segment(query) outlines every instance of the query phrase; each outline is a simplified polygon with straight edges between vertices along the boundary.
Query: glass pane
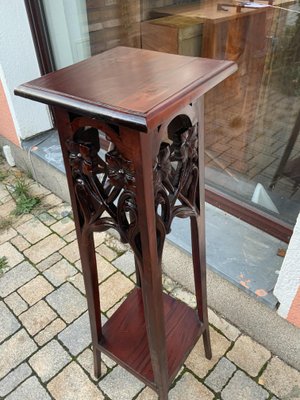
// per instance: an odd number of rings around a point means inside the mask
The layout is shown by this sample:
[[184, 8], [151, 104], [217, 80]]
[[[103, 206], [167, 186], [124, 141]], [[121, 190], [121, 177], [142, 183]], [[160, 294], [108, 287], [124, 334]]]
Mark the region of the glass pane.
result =
[[136, 47], [191, 56], [235, 60], [239, 67], [238, 72], [210, 92], [205, 98], [206, 138], [206, 175], [208, 183], [221, 191], [293, 225], [300, 210], [300, 140], [299, 136], [300, 124], [300, 3], [289, 0], [275, 0], [276, 7], [269, 5], [267, 1], [253, 2], [241, 7], [230, 1], [212, 0], [203, 1], [157, 0], [43, 0], [46, 17], [57, 69], [119, 45]]

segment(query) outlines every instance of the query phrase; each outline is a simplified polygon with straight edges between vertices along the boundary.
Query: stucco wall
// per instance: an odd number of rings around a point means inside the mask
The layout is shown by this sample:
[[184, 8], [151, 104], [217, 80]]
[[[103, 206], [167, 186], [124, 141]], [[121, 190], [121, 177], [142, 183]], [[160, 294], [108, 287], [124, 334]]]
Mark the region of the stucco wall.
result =
[[1, 112], [0, 123], [0, 134], [12, 142], [17, 145], [19, 145], [19, 141], [17, 135], [15, 127], [11, 113], [9, 107], [5, 93], [3, 85], [0, 78], [0, 108]]
[[[51, 128], [52, 124], [47, 106], [42, 105], [37, 103], [14, 96], [13, 91], [20, 84], [40, 76], [40, 74], [35, 51], [25, 7], [23, 0], [10, 0], [8, 1], [0, 1], [0, 36], [1, 40], [0, 53], [0, 65], [3, 76], [1, 80], [5, 79], [6, 86], [5, 91], [7, 100], [15, 126], [16, 132], [20, 139], [24, 139]], [[2, 135], [10, 135], [8, 131], [0, 133]]]
[[282, 265], [277, 283], [275, 287], [274, 293], [280, 302], [280, 306], [278, 310], [279, 315], [287, 319], [287, 320], [300, 328], [300, 215], [299, 215], [288, 247], [287, 252]]

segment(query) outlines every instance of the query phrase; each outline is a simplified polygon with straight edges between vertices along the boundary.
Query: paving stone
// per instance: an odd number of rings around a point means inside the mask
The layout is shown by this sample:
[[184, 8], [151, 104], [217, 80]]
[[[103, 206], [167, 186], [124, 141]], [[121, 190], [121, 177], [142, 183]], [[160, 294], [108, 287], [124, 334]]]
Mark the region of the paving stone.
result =
[[56, 313], [52, 310], [44, 300], [41, 300], [19, 316], [19, 318], [23, 325], [31, 335], [35, 335], [44, 328], [57, 317]]
[[98, 254], [96, 254], [97, 267], [98, 275], [98, 281], [99, 283], [104, 281], [106, 279], [111, 275], [117, 271], [116, 268], [107, 261], [102, 257]]
[[271, 357], [271, 353], [266, 349], [253, 340], [247, 336], [243, 335], [239, 337], [235, 343], [233, 348], [228, 352], [227, 357], [242, 369], [246, 371], [251, 377], [256, 377], [261, 369], [265, 364]]
[[71, 322], [84, 312], [87, 308], [87, 303], [85, 297], [76, 289], [69, 283], [67, 282], [60, 287], [55, 291], [48, 295], [46, 299], [48, 303], [52, 306], [67, 323]]
[[198, 341], [185, 363], [188, 368], [192, 370], [195, 374], [201, 378], [204, 378], [207, 374], [214, 366], [225, 353], [227, 351], [231, 344], [226, 338], [217, 332], [213, 329], [210, 329], [211, 340], [212, 352], [213, 355], [211, 360], [206, 359], [205, 356], [203, 343], [202, 336]]
[[0, 362], [0, 379], [9, 373], [12, 369], [16, 367], [20, 364], [36, 350], [37, 346], [24, 329], [22, 329], [16, 333], [9, 339], [3, 343], [0, 347], [0, 355], [1, 353]]
[[74, 265], [75, 265], [76, 268], [81, 272], [82, 272], [82, 269], [81, 260], [77, 260]]
[[0, 296], [5, 297], [29, 281], [37, 275], [37, 271], [32, 265], [25, 261], [14, 268], [8, 271], [2, 276], [0, 278]]
[[171, 292], [172, 290], [176, 288], [177, 285], [175, 281], [174, 281], [170, 278], [167, 275], [163, 274], [162, 281], [163, 283], [163, 287], [168, 291], [166, 292]]
[[33, 218], [34, 218], [34, 215], [30, 213], [26, 214], [22, 214], [21, 216], [15, 216], [13, 220], [12, 225], [15, 229], [19, 226], [23, 224]]
[[69, 243], [72, 242], [77, 239], [76, 231], [74, 230], [68, 234], [65, 237], [64, 235], [64, 240]]
[[73, 263], [80, 259], [79, 251], [77, 241], [76, 239], [75, 241], [67, 245], [62, 249], [61, 248], [60, 252], [69, 262]]
[[12, 371], [7, 375], [0, 381], [0, 398], [2, 398], [12, 391], [29, 376], [31, 375], [32, 371], [30, 367], [29, 367], [27, 363], [23, 363], [14, 370]]
[[0, 329], [0, 342], [1, 342], [10, 336], [19, 329], [20, 325], [16, 318], [14, 316], [4, 303], [5, 302], [0, 302], [0, 314], [1, 318]]
[[16, 230], [10, 227], [11, 228], [6, 229], [2, 231], [0, 231], [0, 245], [7, 241], [8, 241], [17, 235], [17, 234]]
[[39, 270], [39, 271], [43, 272], [62, 259], [62, 255], [57, 252], [55, 252], [44, 260], [42, 261], [38, 264], [36, 266]]
[[0, 206], [0, 219], [5, 218], [10, 215], [11, 212], [15, 209], [16, 205], [14, 200], [10, 200], [4, 203], [4, 204]]
[[289, 400], [300, 400], [300, 372], [284, 363], [283, 361], [276, 357], [274, 357], [269, 363], [266, 369], [260, 378], [259, 383], [264, 386], [273, 393], [280, 399]]
[[220, 392], [227, 383], [232, 376], [233, 374], [236, 370], [237, 369], [235, 365], [231, 363], [228, 359], [224, 358], [222, 358], [217, 365], [213, 371], [208, 376], [205, 381], [205, 384], [217, 393]]
[[[104, 399], [104, 397], [97, 387], [91, 382], [80, 366], [76, 363], [72, 362], [49, 383], [47, 387], [52, 396], [57, 400], [99, 400]], [[121, 400], [120, 398], [117, 400]]]
[[6, 242], [0, 245], [0, 253], [1, 257], [5, 256], [7, 258], [8, 266], [11, 268], [22, 262], [24, 258], [23, 254], [18, 251], [11, 243], [7, 242]]
[[102, 353], [101, 354], [101, 358], [107, 367], [111, 369], [112, 368], [116, 365], [116, 362], [109, 357]]
[[64, 349], [56, 340], [53, 340], [42, 348], [29, 359], [29, 363], [30, 365], [42, 381], [42, 382], [46, 382], [59, 372], [63, 367], [71, 361], [71, 357]]
[[63, 237], [68, 234], [72, 231], [74, 231], [75, 225], [74, 226], [74, 221], [69, 217], [65, 217], [57, 222], [51, 226], [51, 229], [57, 233], [58, 235]]
[[94, 238], [95, 248], [96, 248], [102, 244], [105, 240], [106, 236], [107, 238], [107, 233], [105, 232], [95, 232], [93, 236]]
[[25, 256], [29, 258], [34, 264], [38, 263], [60, 249], [65, 245], [65, 243], [60, 237], [55, 234], [51, 234], [51, 235], [42, 240], [24, 251]]
[[50, 194], [51, 192], [43, 186], [37, 182], [35, 182], [31, 184], [29, 189], [32, 196], [35, 196], [40, 198]]
[[45, 344], [60, 332], [66, 327], [65, 323], [62, 319], [58, 318], [52, 322], [44, 329], [37, 334], [34, 338], [37, 344], [41, 346]]
[[[88, 348], [82, 353], [78, 356], [77, 360], [81, 365], [88, 373], [94, 381], [99, 380], [94, 377], [94, 365], [93, 354], [92, 350]], [[106, 374], [107, 373], [107, 369], [106, 365], [102, 362], [101, 363], [101, 374], [102, 376]]]
[[237, 371], [226, 387], [223, 390], [221, 394], [221, 399], [224, 400], [265, 400], [269, 398], [269, 393], [246, 375], [243, 371]]
[[117, 366], [107, 375], [100, 381], [99, 386], [102, 391], [112, 400], [131, 400], [135, 396], [143, 389], [144, 385], [141, 381], [134, 377], [131, 373], [127, 372], [123, 367]]
[[40, 213], [42, 214], [37, 215], [37, 219], [38, 217], [45, 225], [50, 226], [54, 224], [57, 220], [52, 216], [48, 213], [46, 212]]
[[27, 283], [19, 289], [18, 288], [18, 292], [22, 297], [29, 305], [33, 305], [34, 304], [43, 298], [48, 294], [53, 291], [54, 287], [43, 277], [39, 275], [35, 278]]
[[91, 344], [91, 336], [89, 318], [88, 313], [86, 312], [70, 325], [65, 329], [58, 335], [59, 340], [65, 345], [68, 349], [72, 355], [77, 355], [81, 352], [87, 347]]
[[39, 219], [35, 218], [32, 219], [17, 227], [18, 232], [23, 236], [32, 244], [34, 244], [47, 236], [51, 233], [50, 229], [43, 224]]
[[120, 255], [130, 249], [130, 246], [127, 244], [122, 243], [120, 240], [115, 238], [115, 237], [108, 234], [106, 234], [105, 239], [105, 244], [112, 249], [117, 253]]
[[11, 244], [15, 247], [21, 252], [22, 252], [29, 247], [30, 247], [31, 244], [25, 239], [20, 235], [18, 235], [16, 236], [10, 240]]
[[113, 263], [114, 266], [121, 271], [126, 275], [129, 276], [135, 272], [135, 267], [134, 254], [130, 251], [128, 251], [116, 259]]
[[[48, 208], [48, 213], [58, 220], [71, 215], [72, 214], [72, 210], [70, 205], [66, 203], [62, 203], [62, 200], [56, 196], [52, 194], [52, 199], [50, 199], [50, 197], [45, 201], [49, 204], [51, 200], [53, 203], [49, 205], [53, 207], [49, 209]], [[55, 206], [54, 208], [53, 206], [54, 204]]]
[[81, 293], [85, 294], [85, 288], [84, 284], [83, 275], [81, 273], [77, 273], [77, 274], [73, 276], [68, 279], [68, 282], [71, 282], [75, 287], [81, 291]]
[[176, 385], [169, 393], [169, 400], [180, 400], [184, 399], [195, 400], [211, 400], [214, 398], [214, 394], [194, 377], [189, 373], [185, 373], [176, 384]]
[[28, 305], [21, 297], [17, 292], [14, 292], [5, 298], [5, 302], [12, 310], [16, 316], [20, 315], [20, 314], [28, 309]]
[[47, 392], [39, 382], [37, 378], [33, 376], [24, 382], [13, 392], [5, 399], [7, 400], [51, 400], [51, 398]]
[[110, 261], [114, 260], [118, 255], [115, 251], [110, 248], [103, 243], [98, 247], [96, 249], [97, 252], [103, 257], [107, 260]]
[[53, 285], [58, 286], [65, 282], [71, 277], [77, 273], [77, 271], [67, 260], [63, 259], [61, 259], [61, 260], [45, 271], [44, 274], [46, 277]]
[[241, 333], [239, 330], [224, 319], [220, 317], [214, 312], [210, 309], [208, 309], [209, 324], [210, 323], [211, 324], [223, 333], [229, 340], [234, 341], [239, 337]]
[[52, 208], [48, 210], [49, 213], [56, 218], [56, 214], [58, 219], [67, 215], [61, 215], [61, 213], [57, 210], [61, 210], [61, 208], [57, 206], [60, 205], [61, 205], [62, 201], [60, 198], [52, 193], [43, 198], [41, 203], [44, 207], [49, 208], [51, 207]]
[[146, 387], [139, 395], [136, 399], [137, 400], [158, 400], [158, 396], [156, 392], [150, 388], [148, 387]]
[[195, 295], [182, 288], [178, 287], [172, 291], [172, 295], [176, 298], [189, 305], [190, 307], [195, 308], [197, 304]]
[[101, 308], [105, 312], [110, 308], [116, 303], [130, 291], [132, 290], [134, 286], [132, 282], [127, 278], [119, 272], [116, 273], [110, 277], [110, 278], [100, 285]]

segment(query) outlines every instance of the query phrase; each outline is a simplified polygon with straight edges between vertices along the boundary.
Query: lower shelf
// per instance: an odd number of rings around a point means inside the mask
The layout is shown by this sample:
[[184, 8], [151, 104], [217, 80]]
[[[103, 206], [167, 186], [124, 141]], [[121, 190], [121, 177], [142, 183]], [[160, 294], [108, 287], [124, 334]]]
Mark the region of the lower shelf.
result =
[[[103, 336], [98, 348], [151, 387], [156, 390], [148, 344], [144, 315], [141, 288], [135, 288], [129, 295], [125, 301], [106, 323], [103, 327]], [[169, 383], [171, 383], [191, 350], [194, 346], [201, 334], [203, 329], [196, 312], [181, 301], [175, 299], [168, 295], [163, 294], [165, 325], [166, 332], [169, 378]]]

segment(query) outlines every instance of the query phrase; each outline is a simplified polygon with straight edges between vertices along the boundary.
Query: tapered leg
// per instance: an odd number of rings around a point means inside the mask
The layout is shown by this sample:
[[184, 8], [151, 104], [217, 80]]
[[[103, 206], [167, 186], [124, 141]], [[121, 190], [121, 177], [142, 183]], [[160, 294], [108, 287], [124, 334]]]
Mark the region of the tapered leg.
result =
[[80, 210], [80, 205], [75, 192], [75, 179], [73, 175], [70, 160], [70, 154], [66, 144], [68, 140], [72, 139], [74, 134], [70, 126], [68, 112], [56, 107], [55, 112], [56, 123], [60, 134], [60, 139], [68, 183], [74, 219], [76, 230], [79, 249], [83, 272], [90, 321], [94, 360], [94, 365], [95, 377], [98, 378], [101, 373], [101, 355], [97, 347], [102, 335], [101, 320], [101, 315], [98, 282], [97, 264], [95, 254], [95, 250], [93, 234], [86, 229], [83, 216]]
[[203, 338], [205, 354], [208, 359], [211, 359], [212, 355], [210, 339], [208, 318], [207, 299], [206, 268], [206, 254], [205, 231], [205, 175], [204, 152], [204, 100], [202, 96], [197, 102], [198, 112], [198, 136], [199, 156], [198, 160], [199, 180], [199, 188], [196, 197], [196, 202], [198, 211], [196, 215], [190, 218], [191, 224], [192, 253], [193, 261], [194, 276], [197, 307], [199, 318], [204, 326]]
[[139, 261], [143, 272], [141, 276], [141, 283], [143, 294], [144, 312], [150, 353], [155, 382], [158, 389], [159, 400], [168, 400], [168, 369], [166, 347], [166, 339], [163, 307], [162, 278], [160, 260], [157, 247], [156, 222], [155, 214], [153, 181], [149, 175], [149, 171], [153, 171], [153, 162], [151, 152], [148, 150], [151, 149], [150, 135], [146, 135], [142, 133], [140, 136], [140, 150], [141, 164], [137, 165], [136, 176], [136, 200], [139, 224], [142, 257]]
[[78, 241], [81, 258], [86, 293], [90, 320], [94, 363], [94, 372], [95, 378], [99, 378], [101, 375], [101, 353], [97, 347], [101, 337], [101, 318], [100, 303], [98, 283], [97, 262], [96, 262], [94, 241], [92, 234], [83, 234], [82, 237], [78, 236]]
[[206, 269], [205, 250], [205, 246], [203, 242], [204, 238], [200, 236], [201, 228], [201, 223], [200, 217], [192, 217], [191, 220], [192, 249], [193, 264], [195, 285], [196, 298], [197, 302], [197, 308], [200, 321], [204, 324], [203, 340], [206, 358], [211, 359], [212, 355], [211, 349], [209, 329], [208, 318], [207, 300], [206, 277]]

